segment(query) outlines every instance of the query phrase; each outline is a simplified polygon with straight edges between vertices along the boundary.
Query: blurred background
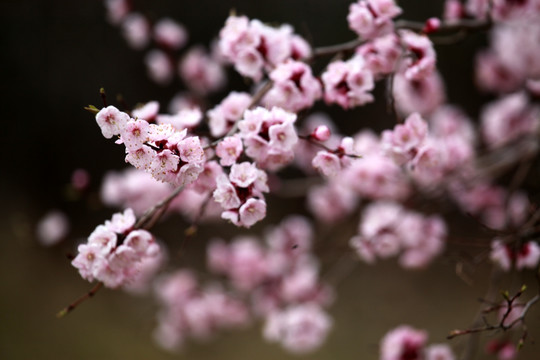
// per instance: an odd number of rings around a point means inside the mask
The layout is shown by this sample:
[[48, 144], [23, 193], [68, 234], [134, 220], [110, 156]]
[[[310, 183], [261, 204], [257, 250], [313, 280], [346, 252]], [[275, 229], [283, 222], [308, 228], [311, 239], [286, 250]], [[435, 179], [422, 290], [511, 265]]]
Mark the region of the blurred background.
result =
[[[105, 88], [110, 99], [121, 93], [129, 105], [156, 99], [166, 105], [179, 89], [179, 83], [160, 88], [147, 78], [143, 52], [130, 49], [117, 29], [107, 22], [103, 3], [97, 0], [77, 1], [3, 0], [0, 4], [0, 22], [3, 126], [0, 145], [3, 162], [0, 180], [0, 198], [3, 202], [0, 231], [0, 359], [193, 359], [294, 358], [276, 345], [266, 344], [261, 337], [261, 324], [255, 324], [248, 330], [220, 334], [208, 343], [190, 343], [182, 354], [171, 354], [159, 349], [151, 338], [156, 307], [150, 297], [134, 297], [119, 291], [104, 290], [63, 319], [55, 319], [56, 312], [90, 289], [91, 285], [79, 277], [66, 255], [74, 251], [78, 240], [85, 237], [115, 211], [101, 206], [98, 195], [101, 178], [108, 170], [125, 168], [123, 150], [102, 136], [92, 116], [82, 108], [89, 104], [102, 105], [98, 89]], [[335, 325], [323, 349], [303, 357], [313, 359], [377, 359], [379, 339], [390, 329], [405, 323], [430, 332], [430, 343], [442, 342], [450, 330], [469, 326], [479, 306], [478, 300], [486, 291], [490, 267], [486, 264], [467, 269], [469, 284], [456, 274], [456, 253], [479, 250], [450, 247], [448, 254], [424, 272], [404, 272], [392, 260], [370, 267], [358, 264], [338, 284], [336, 301], [331, 310]], [[200, 0], [194, 1], [134, 1], [135, 8], [152, 18], [170, 17], [184, 24], [190, 32], [190, 44], [207, 43], [217, 35], [231, 9], [252, 18], [274, 23], [289, 23], [316, 46], [329, 45], [354, 39], [345, 21], [350, 1], [298, 0], [280, 1]], [[473, 51], [486, 42], [485, 34], [478, 34], [457, 44], [437, 48], [440, 68], [446, 82], [449, 101], [460, 104], [471, 116], [476, 116], [486, 97], [474, 91], [472, 76]], [[35, 224], [50, 209], [60, 209], [69, 215], [72, 229], [67, 240], [51, 248], [40, 247], [35, 237]], [[343, 129], [370, 127], [380, 130], [391, 123], [382, 101], [356, 111], [345, 112], [333, 107], [328, 111]], [[174, 265], [202, 268], [204, 242], [217, 233], [223, 236], [235, 234], [231, 225], [204, 228], [182, 248], [182, 254], [173, 258]], [[400, 1], [407, 19], [418, 20], [441, 14], [442, 1], [420, 2]], [[158, 236], [167, 239], [174, 255], [179, 247], [186, 224], [179, 218], [171, 217], [156, 231]], [[74, 197], [68, 186], [72, 172], [78, 168], [86, 169], [91, 177], [90, 189], [84, 197]], [[301, 209], [303, 203], [301, 199], [292, 203], [276, 201], [270, 204], [269, 219], [280, 220], [291, 207]], [[540, 334], [537, 308], [530, 311], [530, 338], [533, 342]], [[538, 346], [528, 342], [523, 351], [523, 359], [537, 358]], [[342, 227], [335, 235], [337, 241], [352, 235], [355, 225]], [[451, 228], [460, 236], [469, 236], [468, 225], [458, 222]], [[230, 89], [246, 89], [245, 84], [233, 73]], [[464, 338], [449, 342], [457, 351], [463, 346]], [[244, 233], [261, 233], [265, 225], [261, 224]], [[217, 102], [226, 94], [221, 92], [211, 99]]]

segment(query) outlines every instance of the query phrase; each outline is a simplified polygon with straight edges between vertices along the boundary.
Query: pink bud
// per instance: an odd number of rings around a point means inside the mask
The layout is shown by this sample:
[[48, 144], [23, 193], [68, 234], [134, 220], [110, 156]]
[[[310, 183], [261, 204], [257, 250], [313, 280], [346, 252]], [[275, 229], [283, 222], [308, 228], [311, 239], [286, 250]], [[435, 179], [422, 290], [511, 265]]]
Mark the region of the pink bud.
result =
[[90, 182], [90, 176], [88, 172], [84, 169], [77, 169], [72, 173], [71, 180], [71, 184], [73, 188], [79, 191], [84, 191], [88, 186]]
[[329, 139], [331, 135], [330, 129], [326, 126], [325, 125], [321, 125], [317, 127], [316, 127], [310, 136], [316, 140], [324, 142], [325, 141]]
[[438, 30], [439, 30], [441, 23], [440, 19], [433, 17], [428, 19], [427, 19], [424, 26], [423, 31], [425, 34], [429, 34], [437, 31]]

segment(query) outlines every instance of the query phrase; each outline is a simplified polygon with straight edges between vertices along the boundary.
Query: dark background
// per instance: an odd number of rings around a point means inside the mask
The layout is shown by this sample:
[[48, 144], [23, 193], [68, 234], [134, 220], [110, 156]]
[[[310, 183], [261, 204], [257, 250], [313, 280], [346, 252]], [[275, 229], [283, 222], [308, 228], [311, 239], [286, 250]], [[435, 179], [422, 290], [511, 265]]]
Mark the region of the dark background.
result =
[[[62, 320], [56, 319], [53, 314], [89, 289], [90, 285], [79, 277], [66, 258], [77, 240], [88, 235], [95, 226], [111, 215], [112, 210], [101, 207], [96, 197], [101, 177], [107, 170], [124, 168], [123, 150], [102, 136], [91, 115], [82, 109], [89, 104], [101, 105], [98, 89], [104, 86], [110, 99], [121, 93], [129, 104], [156, 99], [166, 104], [179, 89], [178, 84], [162, 89], [147, 79], [143, 62], [144, 52], [129, 49], [117, 29], [106, 22], [102, 2], [95, 0], [76, 1], [2, 0], [0, 4], [2, 123], [0, 150], [2, 165], [0, 180], [0, 198], [3, 203], [0, 231], [0, 359], [164, 359], [183, 358], [198, 359], [289, 358], [278, 346], [265, 344], [260, 335], [260, 324], [255, 324], [251, 330], [219, 335], [216, 340], [206, 344], [190, 344], [183, 354], [171, 355], [158, 349], [151, 340], [155, 307], [151, 300], [106, 290]], [[456, 275], [452, 256], [447, 256], [424, 272], [403, 272], [391, 260], [371, 267], [359, 265], [339, 286], [337, 301], [331, 309], [336, 324], [326, 344], [320, 351], [305, 357], [317, 359], [378, 359], [378, 341], [388, 329], [405, 323], [430, 331], [430, 342], [442, 342], [450, 329], [468, 327], [478, 307], [477, 298], [485, 293], [489, 267], [483, 265], [470, 270], [475, 285], [469, 286]], [[279, 1], [173, 1], [134, 1], [136, 8], [154, 19], [167, 16], [182, 22], [190, 31], [190, 44], [206, 43], [218, 33], [231, 9], [251, 17], [274, 23], [289, 23], [316, 46], [333, 44], [353, 39], [354, 35], [347, 27], [345, 19], [350, 1], [297, 0]], [[472, 115], [476, 115], [484, 97], [474, 91], [471, 72], [473, 50], [487, 41], [481, 33], [459, 44], [438, 48], [439, 65], [446, 80], [449, 100], [460, 104]], [[46, 250], [37, 244], [34, 233], [35, 222], [50, 208], [58, 208], [68, 213], [72, 222], [71, 238], [55, 247]], [[343, 129], [370, 127], [380, 129], [390, 122], [381, 102], [356, 111], [345, 112], [332, 107], [331, 113]], [[90, 193], [76, 201], [66, 195], [66, 186], [75, 168], [86, 168], [93, 178]], [[232, 230], [207, 228], [184, 249], [185, 254], [176, 262], [181, 265], [200, 265], [204, 240], [218, 232]], [[442, 1], [411, 1], [401, 1], [407, 18], [417, 20], [440, 14]], [[160, 236], [177, 238], [179, 219], [170, 219], [161, 230]], [[533, 358], [538, 345], [527, 344], [523, 358]], [[271, 211], [275, 218], [282, 217], [282, 209], [277, 205]], [[530, 315], [532, 325], [538, 324], [538, 312], [534, 309]], [[335, 238], [346, 237], [353, 229], [343, 229]], [[245, 86], [233, 74], [233, 87]], [[458, 339], [451, 342], [458, 350], [463, 342]], [[532, 329], [529, 337], [534, 340], [540, 333]]]

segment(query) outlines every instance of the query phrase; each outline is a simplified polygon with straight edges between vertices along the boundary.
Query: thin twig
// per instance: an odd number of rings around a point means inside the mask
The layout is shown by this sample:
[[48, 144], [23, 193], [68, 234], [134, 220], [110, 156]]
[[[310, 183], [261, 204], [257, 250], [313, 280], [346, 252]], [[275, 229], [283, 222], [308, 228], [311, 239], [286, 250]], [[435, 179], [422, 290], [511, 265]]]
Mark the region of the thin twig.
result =
[[103, 287], [103, 283], [99, 282], [90, 290], [85, 294], [57, 313], [56, 316], [59, 318], [63, 317], [75, 309], [75, 308], [86, 300], [92, 297]]
[[[444, 23], [434, 32], [430, 36], [433, 34], [433, 41], [441, 44], [450, 43], [450, 40], [454, 41], [461, 39], [463, 35], [471, 32], [487, 30], [492, 26], [492, 22], [488, 20], [473, 20], [463, 19], [458, 22]], [[360, 39], [356, 39], [347, 42], [333, 45], [314, 48], [312, 57], [315, 57], [331, 55], [343, 52], [348, 52], [352, 51], [366, 42], [366, 40]], [[425, 22], [417, 22], [405, 20], [399, 20], [395, 22], [395, 30], [406, 29], [418, 32], [422, 32], [425, 26]], [[449, 33], [453, 33], [456, 32], [454, 35], [459, 37], [452, 38], [453, 35], [442, 37], [441, 34]]]
[[[176, 188], [171, 194], [161, 201], [145, 212], [137, 222], [134, 227], [136, 229], [144, 228], [148, 230], [149, 228], [145, 227], [146, 223], [153, 218], [157, 211], [164, 209], [160, 213], [160, 217], [163, 213], [165, 209], [166, 210], [170, 203], [175, 197], [179, 195], [184, 188], [183, 185]], [[152, 222], [155, 223], [155, 221]]]

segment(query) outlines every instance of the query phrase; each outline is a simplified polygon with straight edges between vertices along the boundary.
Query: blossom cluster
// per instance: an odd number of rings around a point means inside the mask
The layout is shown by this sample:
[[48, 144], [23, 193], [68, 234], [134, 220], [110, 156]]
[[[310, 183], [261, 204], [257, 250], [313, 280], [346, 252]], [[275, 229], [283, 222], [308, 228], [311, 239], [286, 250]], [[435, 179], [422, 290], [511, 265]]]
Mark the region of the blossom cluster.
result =
[[121, 213], [114, 214], [111, 220], [97, 227], [88, 238], [87, 242], [78, 246], [78, 255], [72, 260], [72, 265], [79, 270], [80, 276], [89, 281], [96, 280], [103, 283], [106, 287], [115, 288], [140, 282], [142, 277], [147, 276], [144, 270], [154, 272], [157, 268], [148, 264], [161, 261], [160, 248], [152, 234], [145, 230], [133, 228], [136, 220], [133, 210], [128, 209]]
[[223, 57], [233, 64], [239, 73], [256, 81], [261, 80], [264, 72], [271, 70], [279, 64], [290, 58], [297, 60], [309, 57], [311, 53], [311, 48], [303, 38], [293, 33], [292, 27], [285, 25], [275, 28], [264, 24], [258, 20], [250, 20], [244, 16], [230, 16], [227, 20], [225, 26], [220, 32], [219, 48]]
[[263, 193], [269, 191], [266, 173], [258, 168], [253, 164], [248, 162], [244, 162], [239, 164], [232, 164], [229, 176], [222, 174], [216, 178], [216, 189], [213, 194], [214, 200], [221, 205], [224, 210], [221, 217], [230, 221], [237, 226], [249, 227], [264, 218], [266, 214], [266, 204]]
[[426, 347], [428, 336], [426, 331], [415, 329], [405, 324], [393, 329], [386, 334], [381, 341], [380, 348], [380, 360], [422, 359], [429, 360], [455, 360], [456, 358], [448, 345], [444, 344], [434, 344]]
[[187, 129], [179, 131], [169, 124], [158, 125], [149, 123], [147, 119], [137, 118], [133, 119], [126, 113], [120, 111], [113, 106], [108, 106], [97, 113], [96, 120], [105, 138], [110, 138], [115, 135], [119, 135], [118, 143], [123, 143], [126, 147], [126, 161], [136, 167], [150, 173], [157, 180], [177, 185], [186, 185], [195, 181], [204, 168], [205, 157], [204, 152], [198, 136], [187, 136]]
[[177, 270], [176, 272], [161, 276], [156, 282], [155, 294], [161, 306], [157, 317], [158, 325], [154, 332], [155, 340], [164, 348], [170, 350], [179, 350], [189, 338], [201, 340], [208, 339], [218, 330], [244, 327], [249, 323], [251, 318], [247, 306], [241, 301], [220, 287], [217, 283], [202, 287], [198, 282], [194, 274], [188, 270]]
[[362, 260], [372, 264], [378, 258], [387, 258], [401, 254], [399, 261], [402, 266], [408, 268], [417, 268], [424, 267], [443, 251], [447, 230], [444, 221], [438, 216], [427, 217], [415, 212], [408, 211], [399, 204], [390, 202], [378, 201], [370, 204], [363, 212], [363, 219], [359, 226], [359, 234], [351, 239], [351, 245], [356, 251]]
[[298, 216], [290, 216], [282, 221], [280, 225], [269, 230], [265, 238], [266, 246], [262, 245], [258, 239], [253, 237], [239, 237], [228, 244], [218, 238], [211, 242], [208, 248], [208, 265], [215, 273], [225, 276], [235, 290], [251, 298], [252, 311], [256, 316], [265, 320], [264, 335], [267, 340], [279, 343], [290, 351], [299, 353], [311, 351], [322, 344], [333, 322], [322, 308], [330, 304], [333, 296], [330, 288], [320, 282], [318, 264], [312, 253], [313, 230], [311, 225], [305, 218]]
[[[356, 39], [350, 43], [314, 49], [288, 25], [272, 26], [246, 16], [230, 15], [211, 51], [196, 45], [179, 54], [188, 43], [188, 34], [181, 24], [167, 18], [152, 22], [134, 10], [129, 0], [106, 0], [109, 22], [121, 27], [130, 46], [141, 50], [156, 45], [144, 57], [151, 78], [160, 85], [170, 84], [176, 71], [190, 92], [174, 99], [169, 114], [161, 114], [159, 102], [152, 101], [128, 112], [106, 105], [94, 116], [103, 136], [125, 146], [125, 161], [136, 168], [108, 174], [102, 185], [101, 196], [106, 205], [128, 208], [95, 229], [72, 262], [84, 279], [136, 292], [147, 290], [166, 255], [149, 232], [135, 227], [137, 217], [165, 198], [159, 213], [150, 211], [154, 221], [170, 211], [182, 214], [195, 228], [201, 221], [223, 219], [238, 227], [250, 228], [265, 219], [272, 193], [303, 197], [312, 217], [328, 226], [339, 227], [347, 219], [360, 222], [348, 245], [361, 261], [371, 263], [394, 256], [405, 269], [425, 268], [443, 253], [452, 234], [438, 210], [440, 205], [473, 218], [494, 234], [482, 244], [488, 249], [491, 240], [490, 260], [504, 271], [534, 269], [540, 264], [540, 247], [533, 237], [539, 223], [529, 196], [520, 186], [521, 167], [507, 188], [499, 176], [518, 164], [527, 165], [538, 153], [540, 77], [540, 6], [537, 0], [446, 0], [443, 19], [432, 18], [420, 24], [396, 21], [403, 11], [394, 0], [357, 0], [350, 5], [347, 21]], [[316, 235], [308, 218], [290, 215], [260, 238], [240, 235], [229, 242], [215, 238], [207, 244], [207, 268], [222, 281], [202, 284], [190, 270], [179, 270], [157, 278], [154, 288], [160, 307], [155, 337], [165, 349], [180, 349], [187, 339], [207, 339], [219, 330], [246, 326], [255, 320], [264, 322], [263, 337], [294, 353], [307, 353], [321, 346], [333, 325], [326, 309], [334, 298], [331, 286], [321, 281], [321, 267], [312, 244]], [[445, 40], [445, 31], [461, 33], [491, 27], [489, 46], [476, 56], [476, 81], [480, 89], [496, 94], [478, 109], [478, 124], [458, 106], [448, 103], [443, 76], [437, 69], [436, 39]], [[325, 114], [311, 112], [321, 102], [348, 110], [375, 102], [375, 88], [385, 82], [389, 112], [395, 115], [396, 124], [378, 133], [357, 126], [349, 133], [341, 135], [338, 124]], [[427, 345], [427, 332], [403, 325], [387, 333], [381, 341], [381, 360], [421, 359], [428, 360], [455, 360], [448, 345]], [[225, 85], [224, 62], [229, 64], [252, 85], [251, 91], [231, 91], [213, 106], [204, 97]], [[39, 226], [49, 244], [65, 236], [66, 221], [55, 215]], [[513, 359], [515, 347], [497, 342], [490, 352]], [[301, 186], [291, 190], [288, 175], [303, 174]], [[327, 55], [336, 55], [320, 67], [312, 65]], [[83, 189], [88, 185], [83, 176], [78, 187]]]

